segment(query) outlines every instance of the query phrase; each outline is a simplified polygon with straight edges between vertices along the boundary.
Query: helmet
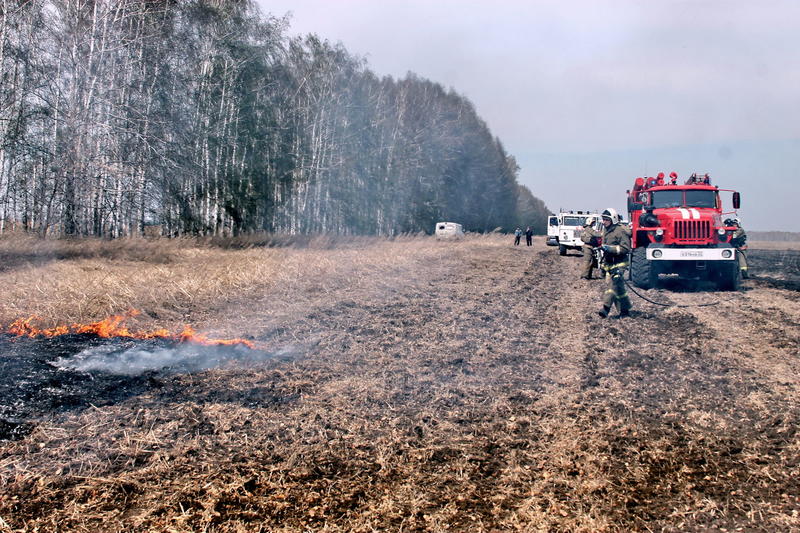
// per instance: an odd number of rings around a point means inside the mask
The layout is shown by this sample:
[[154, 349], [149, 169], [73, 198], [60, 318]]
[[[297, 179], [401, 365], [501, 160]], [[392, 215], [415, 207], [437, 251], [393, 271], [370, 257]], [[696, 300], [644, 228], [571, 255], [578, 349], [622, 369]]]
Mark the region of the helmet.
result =
[[729, 227], [734, 225], [734, 223], [733, 219], [729, 218], [724, 220], [724, 225]]
[[602, 217], [610, 220], [612, 224], [616, 224], [620, 222], [620, 218], [617, 212], [614, 208], [606, 208], [602, 213]]
[[740, 226], [740, 219], [737, 217], [732, 219], [732, 223], [737, 226]]
[[584, 227], [591, 226], [594, 224], [594, 217], [587, 217], [584, 222], [583, 225]]

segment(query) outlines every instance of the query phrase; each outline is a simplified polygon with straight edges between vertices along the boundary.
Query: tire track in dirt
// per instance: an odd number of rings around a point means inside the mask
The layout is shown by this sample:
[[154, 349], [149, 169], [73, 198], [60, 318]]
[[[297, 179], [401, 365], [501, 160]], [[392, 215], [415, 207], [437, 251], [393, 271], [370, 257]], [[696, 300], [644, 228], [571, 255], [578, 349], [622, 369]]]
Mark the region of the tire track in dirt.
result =
[[[796, 396], [800, 387], [800, 381], [797, 377], [800, 373], [800, 309], [790, 300], [783, 297], [785, 292], [769, 288], [753, 287], [748, 281], [744, 291], [726, 296], [719, 295], [719, 305], [705, 308], [688, 308], [696, 321], [702, 325], [702, 329], [713, 334], [716, 352], [728, 360], [731, 366], [747, 370], [758, 383], [763, 391], [773, 389], [777, 396]], [[687, 295], [677, 295], [676, 300], [683, 302], [690, 301]]]
[[598, 286], [604, 286], [604, 280], [583, 280], [578, 277], [582, 259], [576, 258], [571, 254], [565, 257], [546, 249], [536, 258], [540, 263], [548, 265], [545, 274], [549, 292], [545, 294], [546, 310], [542, 317], [541, 327], [537, 329], [536, 336], [545, 351], [541, 365], [549, 368], [552, 375], [560, 376], [556, 387], [549, 391], [548, 399], [556, 405], [572, 397], [580, 391], [597, 385], [597, 361], [594, 352], [585, 350], [588, 340], [592, 333], [593, 314], [600, 305], [600, 296], [594, 297]]
[[581, 299], [563, 283], [563, 265], [548, 252], [514, 248], [503, 250], [489, 249], [487, 255], [455, 247], [453, 256], [444, 258], [447, 268], [437, 268], [418, 274], [413, 283], [398, 283], [391, 295], [362, 303], [340, 301], [326, 310], [316, 311], [299, 320], [276, 340], [319, 338], [320, 345], [313, 352], [328, 353], [337, 347], [376, 343], [373, 339], [381, 338], [374, 356], [381, 357], [424, 359], [424, 363], [437, 368], [444, 364], [462, 368], [493, 368], [491, 375], [495, 381], [519, 382], [522, 376], [540, 389], [544, 384], [577, 386], [573, 362], [558, 356], [564, 347], [576, 346], [582, 337], [583, 326], [575, 327], [571, 324], [566, 334], [553, 331], [552, 324], [561, 322], [560, 317], [566, 315], [569, 323], [576, 310], [582, 310]]
[[[498, 515], [513, 517], [513, 511], [524, 497], [524, 484], [535, 472], [526, 459], [533, 442], [542, 440], [537, 419], [554, 420], [553, 413], [580, 390], [583, 380], [582, 352], [578, 352], [586, 327], [571, 324], [568, 335], [554, 335], [553, 324], [586, 311], [585, 297], [564, 280], [578, 276], [575, 264], [568, 268], [548, 251], [490, 248], [481, 253], [472, 250], [447, 262], [453, 267], [431, 277], [423, 276], [418, 287], [404, 287], [391, 301], [367, 303], [361, 310], [347, 310], [353, 319], [345, 337], [324, 338], [312, 358], [301, 363], [305, 375], [324, 372], [332, 378], [319, 386], [290, 417], [302, 419], [324, 408], [330, 427], [350, 427], [356, 418], [379, 419], [384, 429], [369, 429], [370, 453], [382, 458], [385, 479], [393, 484], [392, 492], [415, 499], [426, 514], [433, 515], [454, 504], [462, 516], [458, 520]], [[383, 514], [406, 514], [409, 509], [397, 509], [399, 498], [382, 502]], [[458, 468], [465, 476], [458, 481], [441, 473], [443, 468]], [[333, 347], [340, 348], [335, 361], [330, 360]], [[351, 378], [353, 366], [358, 368], [356, 381]], [[426, 487], [424, 497], [419, 494], [420, 486]], [[318, 364], [318, 371], [307, 371]]]
[[[796, 397], [796, 390], [772, 392], [774, 385], [781, 382], [776, 373], [758, 371], [745, 361], [737, 345], [753, 348], [753, 341], [735, 324], [751, 322], [751, 313], [761, 314], [761, 304], [750, 309], [746, 294], [705, 294], [699, 299], [719, 298], [720, 306], [658, 309], [635, 314], [635, 318], [606, 325], [607, 342], [591, 342], [598, 353], [600, 385], [589, 392], [586, 402], [595, 409], [610, 408], [613, 432], [605, 436], [608, 447], [640, 468], [638, 486], [631, 492], [632, 502], [626, 517], [639, 527], [654, 527], [650, 516], [654, 508], [642, 506], [642, 502], [654, 499], [663, 503], [662, 511], [683, 509], [692, 516], [692, 499], [702, 497], [716, 508], [725, 508], [739, 525], [746, 523], [759, 529], [745, 505], [739, 506], [730, 494], [737, 494], [774, 517], [797, 508], [797, 501], [783, 497], [787, 486], [798, 487], [793, 477], [798, 459], [798, 440], [794, 429], [800, 419], [796, 403], [786, 399]], [[649, 290], [645, 296], [689, 306], [698, 302], [698, 294]], [[736, 321], [732, 309], [746, 309]], [[732, 481], [743, 487], [730, 492]], [[650, 305], [634, 300], [635, 308]], [[662, 527], [675, 524], [662, 518]], [[681, 495], [675, 492], [680, 487], [689, 492]]]
[[[616, 396], [637, 408], [663, 414], [708, 413], [723, 426], [734, 427], [742, 424], [742, 414], [738, 408], [752, 386], [756, 386], [765, 390], [775, 383], [774, 376], [764, 379], [737, 355], [736, 345], [752, 347], [752, 339], [746, 339], [728, 311], [743, 308], [746, 296], [712, 293], [698, 298], [698, 294], [661, 291], [648, 291], [648, 297], [681, 305], [690, 305], [719, 298], [719, 306], [657, 309], [636, 315], [636, 319], [620, 321], [608, 327], [609, 344], [594, 342], [594, 350], [603, 353], [601, 371]], [[744, 323], [751, 318], [739, 316]]]
[[724, 300], [715, 308], [692, 309], [694, 320], [706, 330], [713, 331], [717, 340], [716, 351], [738, 379], [735, 385], [740, 394], [732, 397], [722, 397], [730, 406], [730, 417], [738, 420], [738, 427], [752, 453], [762, 463], [762, 470], [770, 479], [764, 481], [764, 486], [776, 486], [775, 481], [800, 472], [797, 466], [800, 440], [797, 429], [800, 424], [800, 403], [796, 400], [800, 395], [800, 311], [791, 301], [784, 298], [782, 292], [747, 282], [744, 291]]
[[[372, 316], [415, 317], [401, 324], [406, 331], [427, 327], [414, 351], [396, 358], [412, 368], [389, 402], [405, 418], [394, 422], [396, 429], [418, 437], [417, 445], [432, 454], [417, 474], [426, 479], [427, 468], [437, 469], [468, 453], [480, 477], [462, 499], [480, 510], [488, 498], [501, 508], [492, 510], [510, 525], [521, 519], [536, 521], [564, 509], [563, 498], [571, 498], [598, 510], [584, 518], [584, 524], [602, 524], [601, 513], [639, 527], [676, 509], [691, 510], [700, 494], [727, 505], [727, 485], [713, 478], [722, 469], [744, 484], [750, 475], [741, 456], [750, 435], [736, 406], [751, 375], [736, 375], [712, 348], [716, 334], [703, 329], [689, 312], [681, 310], [659, 311], [639, 300], [634, 318], [628, 320], [600, 319], [594, 316], [604, 285], [602, 281], [587, 283], [577, 280], [578, 264], [544, 251], [538, 251], [522, 275], [514, 250], [469, 260], [461, 278], [431, 285], [428, 304], [372, 308]], [[506, 431], [505, 452], [498, 449], [497, 431]], [[523, 486], [533, 486], [540, 496], [525, 499]], [[623, 510], [611, 514], [618, 498], [630, 503]], [[446, 502], [435, 497], [426, 503], [429, 511]], [[777, 496], [766, 489], [765, 494], [773, 501]], [[720, 407], [720, 396], [730, 403]]]

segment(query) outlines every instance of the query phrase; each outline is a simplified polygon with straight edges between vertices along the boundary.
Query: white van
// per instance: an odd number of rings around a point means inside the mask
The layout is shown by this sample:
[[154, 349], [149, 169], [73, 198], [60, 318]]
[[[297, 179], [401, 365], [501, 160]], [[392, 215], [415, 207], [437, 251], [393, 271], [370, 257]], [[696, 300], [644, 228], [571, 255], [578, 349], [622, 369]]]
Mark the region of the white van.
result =
[[437, 222], [435, 228], [435, 235], [437, 239], [450, 238], [459, 238], [464, 236], [464, 233], [462, 225], [454, 222]]

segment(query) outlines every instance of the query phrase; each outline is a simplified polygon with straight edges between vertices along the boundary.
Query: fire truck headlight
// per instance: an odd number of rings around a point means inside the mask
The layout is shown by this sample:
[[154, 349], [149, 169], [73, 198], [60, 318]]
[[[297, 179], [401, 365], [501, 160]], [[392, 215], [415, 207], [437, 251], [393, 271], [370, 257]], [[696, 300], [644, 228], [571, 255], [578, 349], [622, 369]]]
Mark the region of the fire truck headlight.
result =
[[722, 228], [720, 228], [718, 229], [718, 233], [720, 236], [724, 236], [726, 234], [726, 230]]
[[654, 250], [652, 253], [653, 258], [658, 258], [662, 257], [662, 251], [660, 250]]
[[732, 257], [732, 251], [729, 249], [727, 249], [722, 251], [722, 257], [727, 259]]
[[655, 232], [657, 236], [663, 236], [664, 232], [664, 230], [662, 229], [657, 229]]

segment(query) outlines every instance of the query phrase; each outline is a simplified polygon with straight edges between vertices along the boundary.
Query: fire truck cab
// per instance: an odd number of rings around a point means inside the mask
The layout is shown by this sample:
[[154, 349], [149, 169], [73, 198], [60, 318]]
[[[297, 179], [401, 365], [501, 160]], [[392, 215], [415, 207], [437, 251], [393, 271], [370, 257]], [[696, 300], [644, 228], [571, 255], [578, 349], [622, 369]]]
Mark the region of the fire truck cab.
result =
[[695, 173], [683, 184], [677, 184], [677, 174], [673, 173], [671, 183], [665, 183], [661, 173], [658, 178], [636, 178], [633, 189], [628, 191], [628, 209], [632, 230], [631, 280], [639, 287], [647, 289], [657, 285], [660, 274], [676, 274], [682, 278], [711, 280], [722, 290], [738, 290], [740, 282], [740, 272], [737, 265], [735, 248], [730, 243], [731, 237], [736, 228], [725, 226], [721, 191], [732, 192], [733, 210], [740, 207], [740, 196], [738, 192], [713, 186], [707, 173], [699, 177]]
[[595, 228], [598, 229], [602, 228], [599, 214], [586, 211], [562, 211], [557, 215], [551, 215], [548, 219], [548, 235], [546, 244], [550, 246], [559, 246], [559, 255], [566, 255], [568, 249], [574, 249], [581, 250], [584, 243], [580, 239], [580, 235], [583, 230], [583, 225], [587, 218], [593, 217]]

